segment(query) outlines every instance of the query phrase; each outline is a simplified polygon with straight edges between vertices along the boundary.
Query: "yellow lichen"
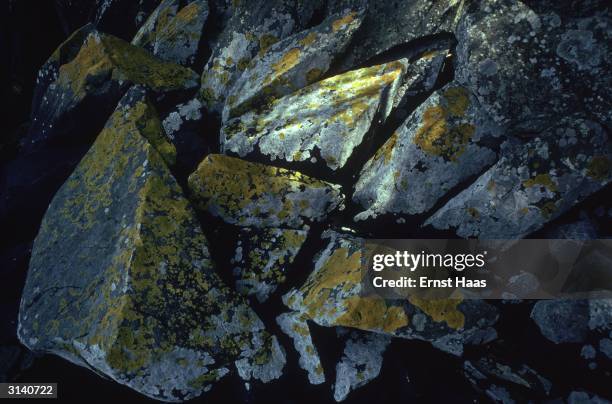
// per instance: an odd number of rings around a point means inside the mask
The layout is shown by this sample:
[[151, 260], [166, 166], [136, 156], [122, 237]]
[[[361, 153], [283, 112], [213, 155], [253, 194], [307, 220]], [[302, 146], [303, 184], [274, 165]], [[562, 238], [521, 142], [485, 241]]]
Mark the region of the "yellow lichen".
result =
[[548, 173], [539, 174], [532, 178], [523, 181], [524, 187], [528, 188], [537, 186], [541, 186], [547, 189], [552, 192], [557, 192], [558, 190], [557, 184], [556, 184]]
[[458, 306], [462, 301], [462, 299], [436, 299], [422, 298], [412, 294], [409, 298], [409, 302], [420, 309], [426, 314], [431, 317], [434, 322], [446, 322], [449, 328], [460, 329], [464, 327], [465, 323], [465, 317], [463, 313], [458, 310]]
[[353, 21], [355, 20], [357, 13], [355, 12], [350, 12], [350, 13], [343, 17], [332, 22], [332, 32], [336, 32], [344, 28]]

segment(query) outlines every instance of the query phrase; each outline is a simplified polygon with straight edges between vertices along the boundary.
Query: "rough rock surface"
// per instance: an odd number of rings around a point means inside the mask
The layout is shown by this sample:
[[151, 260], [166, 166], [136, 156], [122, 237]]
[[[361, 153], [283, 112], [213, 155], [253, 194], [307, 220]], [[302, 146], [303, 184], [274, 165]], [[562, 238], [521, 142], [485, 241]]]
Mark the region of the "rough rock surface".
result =
[[464, 87], [452, 83], [432, 94], [429, 99], [419, 106], [365, 165], [356, 184], [353, 200], [367, 209], [354, 218], [359, 221], [385, 213], [421, 214], [431, 209], [440, 198], [464, 180], [480, 172], [496, 160], [497, 155], [493, 147], [502, 132], [485, 114], [475, 97]]
[[362, 263], [368, 253], [363, 246], [364, 240], [327, 230], [322, 237], [329, 239], [328, 244], [315, 259], [313, 270], [304, 284], [298, 289], [293, 289], [283, 296], [283, 302], [291, 309], [299, 312], [321, 326], [345, 326], [410, 339], [418, 339], [431, 342], [437, 348], [456, 355], [461, 355], [464, 344], [484, 342], [496, 338], [495, 332], [490, 326], [495, 323], [498, 315], [496, 309], [483, 301], [455, 299], [427, 299], [411, 296], [407, 301], [398, 301], [386, 300], [375, 294], [361, 295], [364, 290], [361, 282], [362, 272]]
[[244, 157], [256, 150], [273, 160], [280, 159], [286, 161], [316, 161], [318, 154], [328, 167], [335, 170], [345, 165], [355, 147], [359, 145], [378, 112], [383, 120], [389, 115], [407, 66], [406, 60], [393, 62], [352, 71], [320, 81], [290, 95], [273, 101], [269, 109], [261, 114], [256, 111], [249, 112], [228, 122], [222, 130], [221, 141], [224, 152], [232, 152]]
[[35, 242], [19, 318], [19, 339], [31, 350], [55, 353], [73, 362], [90, 368], [151, 397], [171, 401], [180, 401], [200, 394], [228, 372], [231, 361], [260, 355], [259, 363], [278, 362], [276, 341], [265, 333], [262, 322], [255, 313], [228, 289], [214, 272], [207, 245], [194, 213], [164, 161], [170, 153], [164, 149], [170, 144], [158, 141], [164, 136], [159, 121], [142, 101], [139, 88], [126, 95], [81, 163], [53, 199]]
[[565, 119], [544, 133], [526, 143], [513, 148], [470, 186], [451, 200], [426, 222], [439, 229], [455, 228], [459, 237], [478, 237], [482, 239], [511, 239], [520, 238], [540, 228], [547, 222], [557, 217], [574, 205], [610, 182], [612, 170], [612, 147], [603, 128], [595, 122], [577, 117]]
[[361, 25], [361, 16], [355, 11], [347, 10], [342, 13], [328, 17], [325, 21], [318, 26], [309, 30], [304, 30], [273, 45], [265, 53], [251, 61], [249, 66], [232, 87], [223, 112], [223, 121], [236, 116], [268, 100], [286, 95], [316, 81], [325, 74], [336, 56], [342, 53], [355, 31]]
[[239, 233], [236, 247], [234, 251], [234, 256], [231, 260], [233, 277], [236, 281], [236, 290], [246, 296], [253, 296], [261, 303], [267, 300], [276, 290], [278, 286], [286, 281], [288, 274], [288, 269], [291, 265], [307, 237], [307, 232], [303, 230], [272, 228], [259, 229], [243, 228]]
[[271, 45], [293, 34], [297, 29], [297, 23], [290, 7], [281, 0], [256, 0], [251, 2], [239, 2], [237, 9], [232, 10], [232, 14], [220, 35], [218, 40], [214, 44], [212, 54], [203, 71], [199, 96], [203, 104], [211, 111], [221, 114], [229, 91], [255, 56], [266, 53]]
[[204, 0], [193, 1], [182, 7], [180, 0], [163, 0], [152, 13], [133, 38], [132, 44], [142, 47], [161, 59], [187, 66], [192, 65], [195, 61], [204, 25], [209, 13], [208, 2]]
[[296, 312], [290, 312], [279, 315], [276, 320], [282, 331], [292, 338], [295, 349], [299, 355], [299, 366], [306, 371], [308, 375], [308, 379], [311, 384], [320, 384], [325, 382], [325, 377], [323, 369], [317, 349], [313, 343], [309, 327], [305, 316]]
[[469, 8], [456, 31], [458, 41], [456, 78], [474, 93], [494, 121], [509, 128], [510, 132], [538, 133], [556, 123], [560, 117], [580, 111], [597, 116], [601, 123], [610, 127], [612, 116], [610, 98], [606, 94], [612, 83], [612, 78], [609, 73], [612, 60], [609, 49], [612, 33], [610, 29], [611, 17], [609, 9], [594, 13], [588, 17], [578, 18], [571, 14], [562, 17], [554, 11], [553, 5], [545, 12], [537, 13], [524, 2], [513, 0], [497, 1], [475, 2]]
[[342, 206], [343, 197], [339, 186], [309, 177], [298, 172], [246, 161], [222, 155], [209, 155], [202, 162], [197, 169], [189, 178], [189, 185], [198, 208], [222, 219], [228, 223], [243, 226], [301, 228], [309, 222], [321, 221], [332, 211]]
[[336, 368], [336, 378], [334, 388], [334, 399], [339, 402], [344, 400], [350, 392], [366, 384], [378, 376], [382, 366], [383, 359], [382, 355], [391, 341], [391, 337], [382, 334], [366, 333], [361, 334], [353, 330], [346, 341], [342, 357]]

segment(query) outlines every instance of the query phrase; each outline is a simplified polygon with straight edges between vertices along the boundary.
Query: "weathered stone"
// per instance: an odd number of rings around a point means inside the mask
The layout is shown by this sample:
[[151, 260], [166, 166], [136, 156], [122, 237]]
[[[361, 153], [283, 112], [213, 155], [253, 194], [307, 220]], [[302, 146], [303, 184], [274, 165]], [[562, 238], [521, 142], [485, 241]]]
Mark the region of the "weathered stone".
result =
[[378, 376], [382, 366], [384, 352], [391, 341], [391, 337], [387, 335], [371, 333], [359, 333], [353, 330], [349, 335], [346, 341], [342, 357], [336, 368], [336, 379], [334, 387], [334, 399], [338, 402], [343, 401], [347, 396], [349, 392], [363, 386]]
[[[70, 38], [52, 55], [39, 74], [41, 85], [40, 94], [35, 100], [32, 115], [33, 124], [30, 129], [27, 139], [28, 150], [38, 147], [51, 139], [55, 141], [65, 137], [77, 137], [76, 142], [83, 142], [87, 139], [78, 139], [79, 130], [74, 130], [74, 114], [91, 113], [96, 109], [96, 114], [103, 117], [110, 113], [125, 90], [134, 84], [143, 85], [155, 93], [161, 94], [194, 88], [197, 86], [197, 75], [192, 71], [177, 65], [161, 61], [143, 50], [115, 37], [97, 32], [90, 27], [85, 27]], [[77, 53], [76, 46], [81, 43]]]
[[386, 300], [375, 294], [363, 295], [362, 266], [367, 258], [363, 240], [331, 231], [325, 231], [324, 238], [329, 240], [328, 246], [315, 257], [314, 269], [304, 284], [298, 289], [293, 289], [283, 296], [283, 302], [291, 309], [299, 312], [321, 326], [341, 326], [376, 332], [409, 339], [417, 339], [431, 342], [437, 348], [458, 355], [463, 351], [463, 345], [469, 343], [479, 343], [495, 338], [496, 334], [490, 327], [497, 319], [497, 312], [493, 307], [482, 301], [457, 299], [429, 299], [412, 296], [406, 300]]
[[290, 312], [279, 315], [276, 320], [282, 331], [293, 339], [295, 349], [299, 355], [299, 366], [306, 371], [308, 375], [308, 379], [311, 384], [317, 385], [325, 382], [325, 376], [318, 352], [313, 343], [309, 327], [305, 316], [296, 312]]
[[342, 207], [343, 197], [339, 186], [306, 176], [298, 172], [251, 162], [222, 155], [209, 155], [201, 163], [196, 171], [189, 176], [189, 185], [198, 208], [222, 219], [228, 223], [244, 226], [301, 228], [309, 222], [322, 221], [330, 212]]
[[611, 61], [609, 45], [612, 41], [610, 11], [595, 12], [584, 18], [576, 18], [573, 11], [561, 17], [550, 8], [538, 14], [523, 2], [515, 0], [498, 0], [493, 2], [478, 2], [469, 7], [456, 32], [458, 41], [456, 78], [474, 93], [495, 122], [508, 127], [512, 133], [536, 133], [546, 129], [561, 117], [580, 111], [593, 114], [609, 128], [612, 121], [610, 97], [606, 94], [612, 83], [612, 77], [609, 73]]
[[281, 345], [277, 341], [276, 337], [261, 333], [256, 333], [252, 341], [253, 347], [247, 345], [241, 354], [242, 358], [234, 362], [239, 375], [244, 381], [257, 380], [266, 383], [279, 378], [282, 374], [283, 369], [286, 362], [285, 352]]
[[92, 369], [151, 397], [168, 401], [180, 401], [199, 395], [227, 373], [233, 361], [256, 355], [263, 358], [261, 365], [272, 358], [274, 340], [263, 331], [263, 323], [251, 309], [225, 286], [214, 271], [205, 239], [194, 212], [167, 167], [163, 157], [171, 155], [159, 141], [164, 136], [159, 122], [146, 114], [147, 108], [137, 87], [125, 96], [92, 147], [50, 204], [35, 242], [20, 309], [18, 335], [22, 343], [32, 350], [55, 353], [75, 363]]
[[231, 261], [233, 268], [233, 275], [236, 280], [236, 289], [245, 296], [255, 296], [260, 303], [265, 302], [286, 279], [288, 268], [293, 262], [307, 236], [307, 232], [302, 230], [271, 228], [262, 229], [242, 228], [239, 233], [234, 255]]
[[344, 12], [329, 17], [317, 27], [300, 32], [272, 45], [266, 53], [252, 60], [250, 65], [236, 82], [230, 92], [223, 113], [223, 121], [238, 116], [262, 103], [286, 95], [302, 88], [316, 81], [325, 74], [336, 56], [342, 54], [352, 35], [361, 23], [361, 16], [357, 11], [345, 10]]
[[568, 404], [610, 404], [610, 401], [606, 399], [595, 394], [583, 391], [574, 391], [569, 394], [567, 401]]
[[451, 200], [425, 222], [439, 229], [453, 228], [460, 237], [477, 237], [483, 239], [513, 239], [520, 238], [538, 229], [611, 181], [611, 168], [612, 150], [606, 134], [602, 127], [594, 122], [576, 117], [571, 117], [563, 120], [557, 125], [529, 141], [506, 152], [502, 158], [471, 185]]
[[[384, 0], [369, 0], [367, 4], [367, 9], [362, 27], [355, 35], [353, 43], [343, 61], [343, 67], [348, 68], [361, 64], [371, 58], [399, 45], [403, 45], [422, 38], [447, 32], [452, 32], [457, 25], [467, 3], [466, 1], [446, 0], [441, 0], [433, 2], [419, 1], [411, 1], [391, 2]], [[347, 3], [363, 4], [360, 0], [354, 0]], [[334, 2], [341, 7], [347, 1]]]
[[298, 27], [290, 7], [281, 0], [256, 0], [248, 2], [239, 3], [237, 8], [233, 10], [231, 17], [214, 45], [213, 52], [202, 73], [199, 97], [203, 104], [211, 111], [221, 114], [229, 91], [256, 55], [266, 53], [271, 45], [293, 34]]
[[209, 13], [207, 0], [193, 0], [183, 7], [181, 7], [182, 2], [178, 0], [163, 0], [152, 13], [133, 38], [132, 44], [143, 47], [161, 59], [187, 66], [192, 65], [195, 61], [204, 25]]
[[232, 152], [244, 157], [256, 149], [273, 160], [278, 159], [286, 161], [302, 161], [315, 159], [316, 150], [329, 168], [335, 170], [345, 165], [355, 147], [359, 145], [369, 129], [376, 114], [380, 111], [381, 119], [385, 119], [390, 112], [408, 62], [402, 60], [352, 71], [320, 81], [290, 95], [273, 101], [269, 110], [261, 114], [253, 110], [240, 117], [229, 121], [222, 130], [221, 141], [224, 152]]
[[576, 343], [583, 342], [586, 338], [589, 332], [589, 325], [590, 315], [589, 302], [585, 300], [544, 300], [539, 301], [535, 304], [531, 313], [531, 318], [535, 321], [543, 335], [548, 339], [556, 344], [561, 343]]
[[480, 172], [496, 160], [497, 154], [492, 148], [501, 132], [499, 128], [490, 121], [475, 98], [463, 87], [452, 83], [431, 95], [428, 100], [419, 106], [365, 165], [356, 184], [353, 200], [367, 209], [359, 214], [354, 219], [361, 220], [387, 213], [416, 215], [426, 212], [449, 191], [466, 179]]

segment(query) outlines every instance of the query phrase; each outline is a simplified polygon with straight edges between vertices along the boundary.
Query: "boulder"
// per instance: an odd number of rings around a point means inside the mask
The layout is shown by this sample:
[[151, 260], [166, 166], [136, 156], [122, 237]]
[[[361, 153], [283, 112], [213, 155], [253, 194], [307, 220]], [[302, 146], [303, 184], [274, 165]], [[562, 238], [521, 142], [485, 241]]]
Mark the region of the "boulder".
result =
[[132, 44], [143, 47], [154, 55], [163, 60], [191, 67], [195, 62], [204, 26], [209, 13], [207, 0], [194, 0], [181, 7], [182, 2], [178, 0], [163, 0], [152, 13], [133, 38]]
[[345, 235], [330, 230], [323, 233], [323, 238], [328, 240], [328, 244], [315, 258], [314, 269], [301, 287], [292, 289], [283, 297], [283, 301], [289, 308], [302, 314], [307, 318], [322, 326], [344, 326], [409, 339], [417, 339], [427, 341], [437, 348], [456, 355], [461, 355], [465, 344], [486, 342], [496, 337], [496, 331], [490, 327], [497, 321], [497, 312], [494, 307], [480, 300], [465, 300], [461, 298], [443, 299], [431, 299], [414, 296], [399, 300], [385, 299], [373, 293], [368, 293], [362, 282], [363, 269], [368, 252], [365, 248], [365, 240]]
[[375, 117], [379, 114], [383, 121], [389, 114], [406, 70], [407, 61], [402, 60], [352, 71], [320, 81], [282, 98], [274, 100], [268, 109], [262, 113], [251, 111], [226, 123], [222, 130], [221, 138], [222, 150], [227, 153], [235, 153], [242, 157], [257, 151], [273, 160], [279, 159], [290, 162], [295, 161], [307, 161], [316, 162], [319, 156], [330, 170], [336, 170], [344, 166], [355, 148], [359, 145], [370, 128]]
[[228, 156], [211, 154], [202, 161], [195, 172], [189, 176], [189, 185], [196, 208], [218, 217], [231, 224], [242, 226], [265, 227], [283, 227], [299, 229], [311, 222], [319, 222], [325, 219], [330, 212], [343, 207], [343, 196], [339, 186], [309, 177], [298, 172], [257, 163], [249, 162]]
[[341, 55], [356, 29], [361, 25], [361, 16], [357, 11], [346, 10], [342, 13], [332, 15], [319, 25], [311, 29], [302, 31], [272, 45], [267, 52], [254, 58], [244, 72], [232, 87], [223, 112], [223, 120], [238, 116], [266, 101], [281, 97], [300, 89], [318, 80], [327, 72], [336, 56]]
[[354, 220], [363, 220], [383, 214], [393, 214], [416, 215], [425, 213], [452, 189], [470, 177], [477, 174], [495, 162], [497, 155], [495, 146], [502, 131], [488, 117], [474, 96], [465, 87], [452, 83], [434, 93], [414, 111], [389, 139], [364, 166], [355, 187], [353, 200], [367, 209], [356, 216]]
[[150, 397], [167, 401], [180, 401], [194, 397], [210, 389], [213, 383], [228, 373], [233, 362], [257, 357], [257, 366], [279, 367], [277, 341], [263, 330], [263, 323], [243, 301], [224, 285], [214, 270], [207, 244], [194, 212], [164, 162], [168, 154], [164, 149], [169, 144], [158, 142], [163, 135], [159, 121], [144, 114], [142, 99], [134, 89], [126, 95], [87, 154], [51, 202], [35, 241], [20, 308], [18, 334], [20, 341], [33, 351], [54, 353], [75, 363], [89, 368]]
[[604, 129], [597, 123], [580, 117], [572, 116], [563, 119], [555, 126], [526, 142], [508, 148], [500, 160], [483, 174], [471, 185], [452, 199], [425, 222], [438, 229], [453, 229], [459, 237], [477, 237], [483, 239], [517, 239], [537, 230], [610, 182], [612, 170], [610, 163], [612, 156], [612, 149]]

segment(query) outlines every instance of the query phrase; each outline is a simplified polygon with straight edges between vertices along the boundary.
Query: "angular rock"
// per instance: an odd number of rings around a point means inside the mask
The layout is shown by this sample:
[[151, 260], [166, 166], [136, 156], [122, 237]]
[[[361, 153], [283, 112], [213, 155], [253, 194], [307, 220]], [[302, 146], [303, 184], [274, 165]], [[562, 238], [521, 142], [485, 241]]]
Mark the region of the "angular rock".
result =
[[611, 181], [611, 169], [612, 149], [605, 132], [599, 124], [577, 117], [571, 117], [563, 120], [557, 125], [522, 145], [515, 146], [470, 186], [452, 199], [425, 222], [439, 229], [454, 229], [460, 237], [477, 237], [483, 239], [513, 239], [520, 238], [538, 229]]
[[163, 60], [187, 66], [194, 64], [204, 25], [209, 13], [207, 0], [194, 0], [181, 7], [182, 2], [178, 0], [163, 0], [151, 14], [147, 20], [137, 32], [132, 41], [133, 45], [140, 46], [149, 51], [156, 56]]
[[556, 344], [563, 343], [578, 343], [583, 342], [589, 334], [590, 329], [596, 328], [590, 326], [591, 316], [590, 302], [586, 300], [544, 300], [536, 302], [531, 313], [531, 317], [538, 326], [542, 334], [549, 340]]
[[212, 54], [206, 65], [202, 74], [199, 98], [209, 111], [221, 114], [229, 91], [256, 55], [266, 53], [271, 45], [293, 34], [298, 28], [295, 18], [290, 6], [282, 0], [256, 0], [237, 4], [239, 6], [233, 10], [232, 15], [214, 45]]
[[343, 401], [347, 396], [349, 392], [363, 386], [378, 376], [382, 366], [384, 352], [391, 341], [391, 336], [372, 333], [358, 333], [354, 331], [350, 333], [346, 342], [341, 360], [336, 367], [336, 379], [334, 387], [334, 399], [338, 402]]
[[328, 167], [335, 170], [344, 166], [355, 147], [359, 145], [368, 131], [376, 114], [380, 111], [381, 119], [386, 118], [389, 114], [407, 66], [407, 61], [401, 60], [385, 64], [352, 71], [320, 81], [290, 95], [273, 101], [269, 110], [261, 114], [255, 111], [251, 111], [240, 117], [229, 121], [222, 130], [221, 139], [223, 151], [245, 156], [257, 151], [273, 160], [295, 161], [316, 160], [317, 152]]
[[69, 138], [81, 143], [90, 140], [74, 127], [75, 114], [83, 114], [106, 118], [125, 90], [134, 84], [144, 85], [154, 93], [161, 94], [192, 89], [197, 86], [197, 75], [192, 71], [177, 65], [161, 61], [143, 50], [113, 36], [97, 32], [90, 27], [85, 27], [61, 45], [39, 72], [40, 85], [33, 106], [32, 119], [33, 123], [29, 131], [26, 144], [26, 150], [32, 150], [50, 141], [65, 141]]
[[309, 327], [305, 317], [299, 313], [295, 312], [290, 312], [279, 315], [276, 320], [282, 331], [293, 339], [295, 349], [299, 355], [299, 366], [307, 372], [309, 382], [314, 385], [320, 384], [325, 382], [325, 377], [323, 368], [321, 364], [320, 358], [316, 348], [313, 343]]
[[257, 380], [266, 383], [279, 378], [282, 375], [284, 366], [286, 363], [285, 351], [279, 343], [275, 336], [271, 336], [267, 334], [257, 333], [252, 340], [253, 346], [251, 347], [247, 346], [241, 353], [242, 358], [234, 362], [239, 375], [244, 381]]
[[387, 213], [415, 215], [426, 212], [449, 191], [466, 179], [480, 172], [495, 161], [497, 156], [493, 146], [502, 131], [490, 121], [475, 98], [464, 87], [451, 83], [433, 94], [419, 106], [365, 165], [356, 184], [353, 200], [367, 209], [356, 216], [354, 220], [363, 220]]
[[321, 326], [343, 326], [381, 333], [403, 338], [429, 341], [437, 348], [456, 355], [462, 354], [464, 344], [486, 342], [496, 337], [495, 330], [489, 327], [498, 319], [496, 309], [483, 301], [455, 299], [428, 299], [412, 296], [407, 300], [386, 300], [375, 294], [363, 294], [364, 290], [362, 282], [362, 264], [367, 259], [363, 240], [331, 231], [325, 231], [324, 238], [329, 240], [328, 246], [315, 257], [314, 269], [304, 284], [298, 289], [293, 289], [283, 296], [283, 302], [291, 309], [297, 311]]
[[223, 112], [224, 121], [240, 115], [249, 110], [270, 100], [281, 97], [300, 89], [316, 81], [325, 74], [336, 56], [342, 54], [352, 35], [361, 23], [361, 16], [358, 12], [347, 9], [343, 12], [329, 17], [322, 23], [316, 27], [300, 32], [272, 45], [266, 53], [252, 60], [249, 66], [232, 87]]
[[236, 289], [245, 296], [255, 296], [260, 303], [265, 302], [286, 279], [289, 267], [300, 250], [307, 236], [307, 232], [302, 230], [271, 228], [262, 229], [242, 228], [239, 233], [234, 255], [231, 261], [233, 268], [233, 275], [236, 280]]
[[[350, 68], [397, 46], [406, 44], [421, 38], [453, 31], [459, 21], [467, 2], [452, 0], [442, 0], [434, 2], [411, 1], [393, 2], [382, 0], [368, 1], [367, 9], [361, 29], [356, 34], [353, 43], [343, 62], [344, 68]], [[352, 1], [352, 3], [362, 4], [362, 1]], [[346, 2], [336, 2], [336, 4], [341, 5]]]
[[261, 164], [248, 162], [237, 158], [213, 154], [206, 157], [200, 164], [197, 170], [189, 176], [189, 186], [192, 192], [196, 207], [222, 219], [228, 223], [242, 226], [302, 228], [310, 222], [316, 222], [324, 220], [330, 212], [343, 207], [343, 196], [339, 186], [309, 177], [298, 172]]
[[600, 122], [610, 127], [612, 120], [610, 97], [606, 94], [612, 83], [612, 77], [609, 73], [611, 61], [609, 48], [612, 38], [610, 9], [590, 13], [589, 17], [577, 18], [574, 10], [568, 10], [567, 15], [558, 15], [551, 6], [537, 13], [525, 3], [517, 0], [504, 0], [493, 3], [485, 2], [475, 3], [464, 16], [456, 31], [458, 41], [456, 78], [473, 92], [496, 123], [508, 127], [512, 133], [537, 133], [556, 123], [560, 117], [580, 111], [594, 114]]
[[22, 343], [32, 350], [54, 353], [82, 366], [88, 367], [150, 397], [167, 401], [180, 401], [199, 395], [227, 373], [233, 361], [256, 355], [261, 358], [260, 365], [273, 358], [274, 339], [265, 334], [263, 323], [251, 309], [225, 286], [214, 271], [205, 239], [194, 212], [167, 167], [162, 156], [153, 145], [164, 135], [159, 124], [153, 126], [143, 119], [141, 97], [126, 95], [89, 151], [50, 204], [35, 242], [20, 309], [18, 335]]

